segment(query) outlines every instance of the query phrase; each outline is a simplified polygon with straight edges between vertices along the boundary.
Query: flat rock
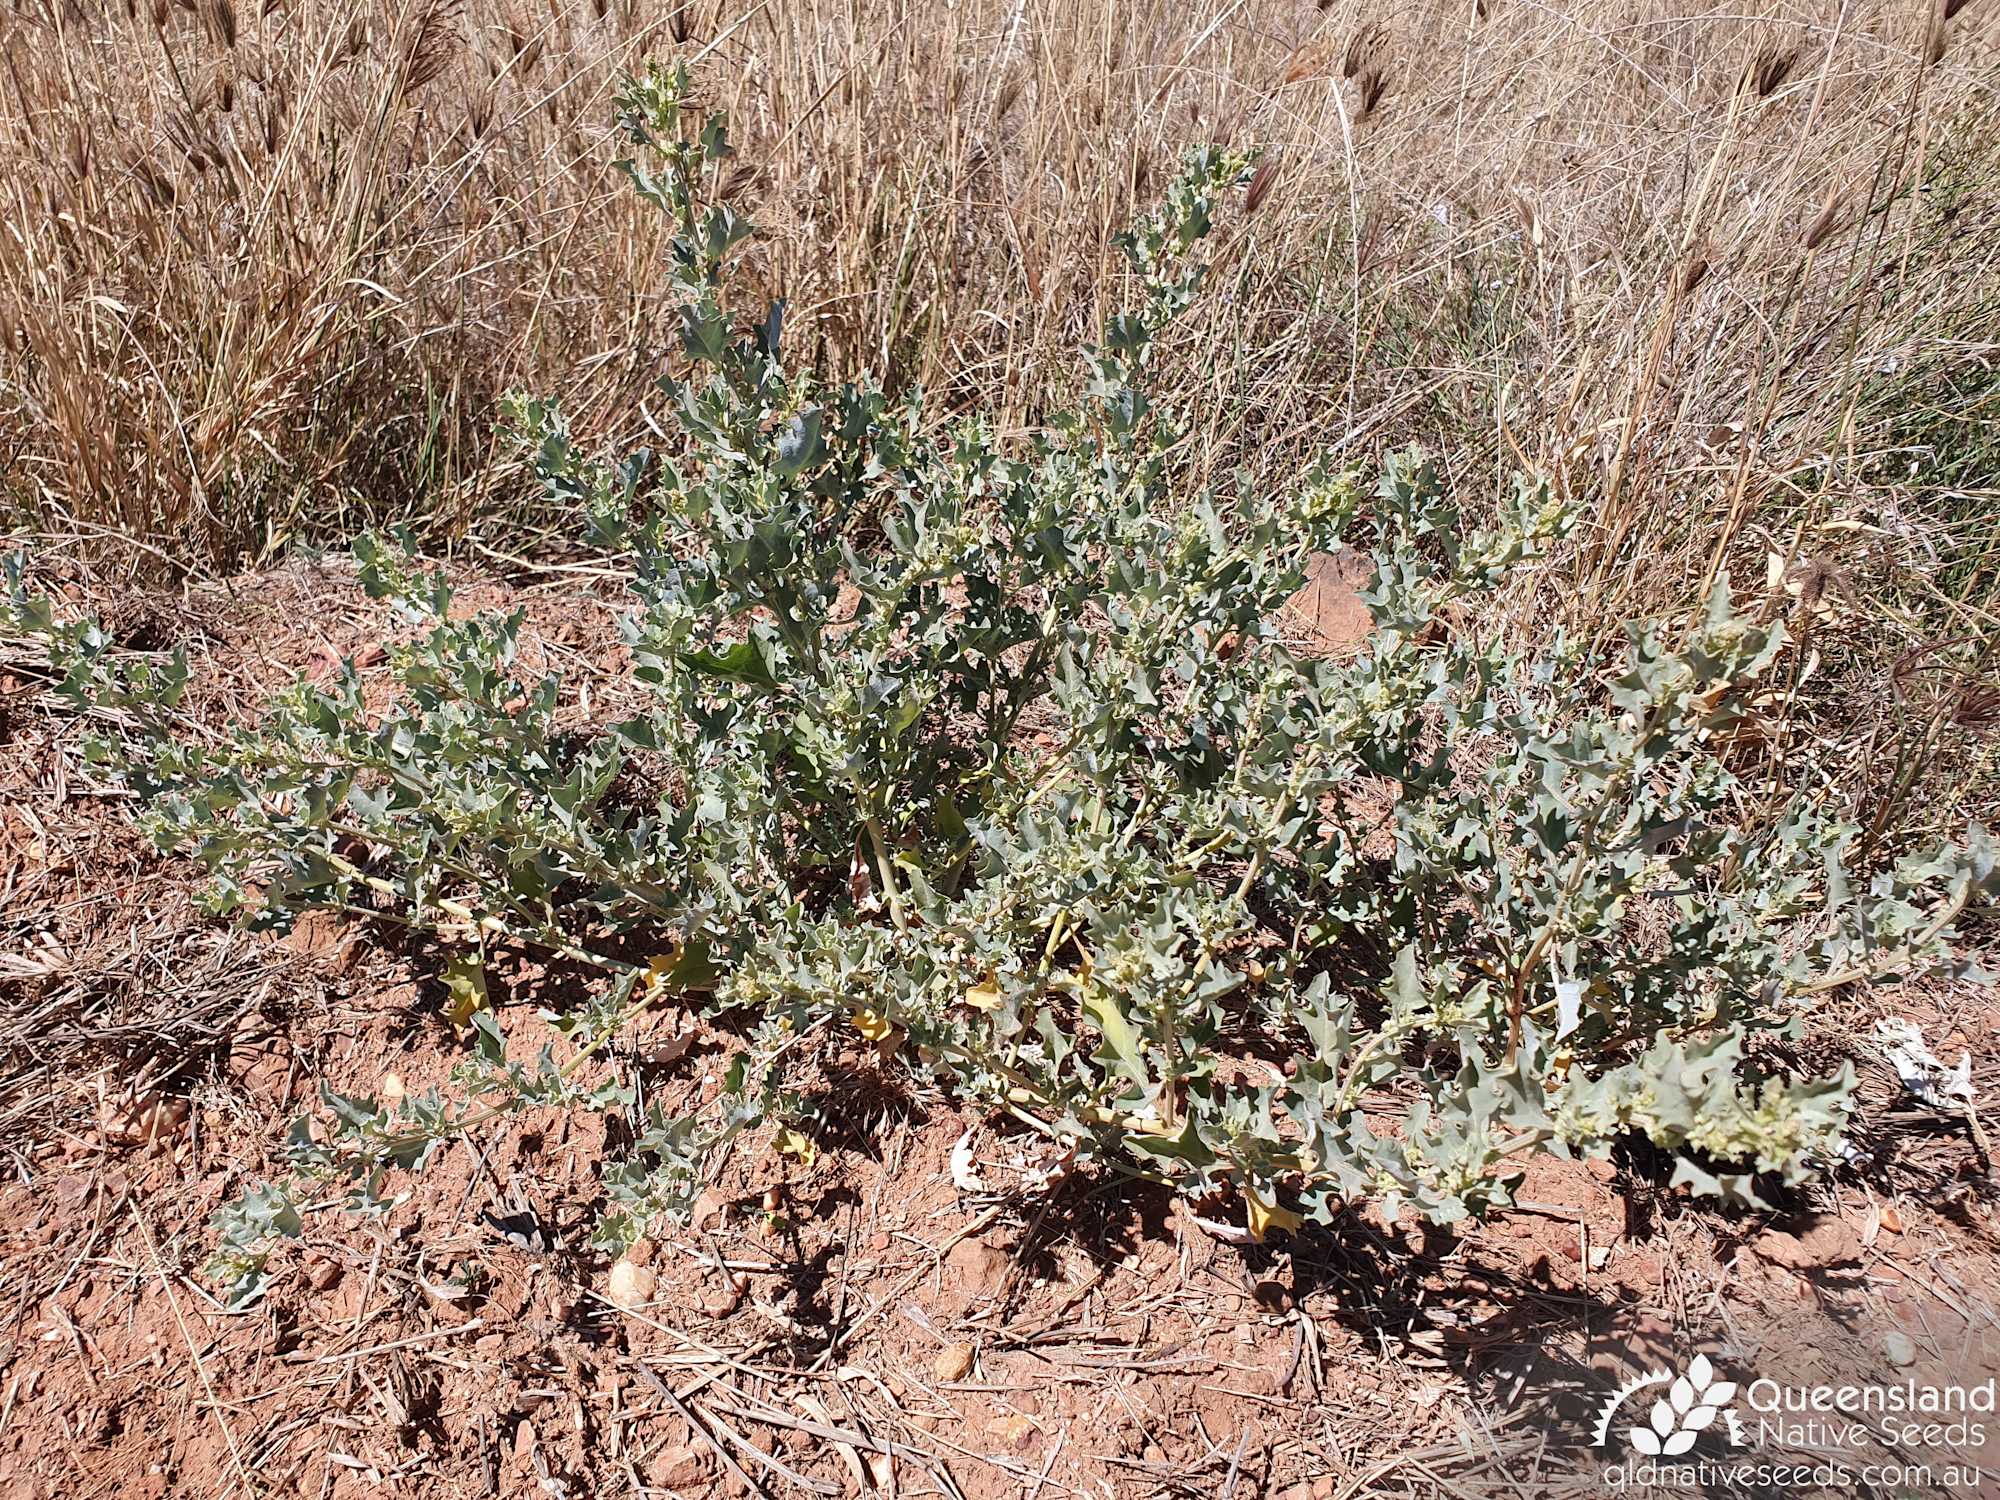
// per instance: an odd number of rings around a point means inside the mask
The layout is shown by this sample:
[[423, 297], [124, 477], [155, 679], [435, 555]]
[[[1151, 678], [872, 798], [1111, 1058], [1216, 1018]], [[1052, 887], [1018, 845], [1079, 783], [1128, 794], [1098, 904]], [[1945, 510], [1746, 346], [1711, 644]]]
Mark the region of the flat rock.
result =
[[1285, 606], [1286, 623], [1304, 637], [1300, 647], [1307, 655], [1344, 655], [1353, 653], [1373, 629], [1373, 619], [1358, 595], [1374, 581], [1373, 560], [1344, 548], [1338, 553], [1313, 553], [1306, 561], [1307, 582]]
[[1852, 1263], [1861, 1259], [1862, 1248], [1858, 1234], [1843, 1219], [1827, 1214], [1814, 1219], [1794, 1233], [1773, 1228], [1764, 1231], [1749, 1243], [1752, 1252], [1769, 1263], [1797, 1271], [1811, 1271]]

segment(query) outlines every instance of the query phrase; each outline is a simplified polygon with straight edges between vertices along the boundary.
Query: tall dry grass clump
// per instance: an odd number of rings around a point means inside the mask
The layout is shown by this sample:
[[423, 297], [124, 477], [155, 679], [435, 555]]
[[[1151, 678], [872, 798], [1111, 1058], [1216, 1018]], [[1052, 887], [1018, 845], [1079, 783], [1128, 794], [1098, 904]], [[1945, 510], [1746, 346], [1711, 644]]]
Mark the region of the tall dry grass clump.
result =
[[[1857, 699], [1892, 700], [1909, 724], [1877, 747], [1886, 768], [1964, 735], [1961, 698], [1991, 681], [2000, 300], [1995, 0], [1782, 0], [1755, 14], [1662, 1], [1404, 0], [1087, 4], [1080, 0], [661, 0], [263, 0], [40, 0], [7, 13], [0, 127], [8, 223], [0, 237], [0, 421], [11, 505], [41, 531], [116, 532], [185, 567], [403, 516], [450, 535], [478, 514], [515, 549], [541, 527], [492, 432], [495, 396], [516, 384], [561, 394], [582, 432], [600, 432], [673, 354], [654, 230], [610, 169], [609, 100], [618, 74], [644, 55], [695, 55], [703, 85], [740, 123], [730, 190], [761, 228], [747, 274], [789, 299], [800, 359], [929, 384], [1029, 427], [1120, 290], [1114, 237], [1193, 140], [1256, 144], [1268, 152], [1221, 256], [1222, 308], [1164, 352], [1173, 399], [1198, 419], [1183, 461], [1194, 481], [1261, 483], [1328, 441], [1360, 455], [1418, 437], [1463, 478], [1530, 463], [1595, 505], [1569, 580], [1525, 612], [1586, 627], [1687, 597], [1726, 565], [1796, 615], [1805, 646], [1767, 755], [1795, 755]], [[1884, 769], [1884, 794], [1913, 799], [1924, 780]]]
[[[1975, 0], [1949, 19], [1896, 4], [1783, 6], [1764, 18], [1514, 4], [1168, 5], [698, 2], [647, 13], [630, 0], [429, 0], [355, 8], [319, 0], [126, 0], [98, 10], [70, 2], [7, 17], [5, 296], [7, 432], [17, 454], [16, 497], [51, 519], [238, 545], [366, 508], [463, 514], [490, 478], [491, 396], [519, 380], [569, 389], [587, 420], [659, 359], [656, 244], [608, 169], [608, 94], [619, 71], [646, 53], [699, 50], [711, 85], [749, 131], [734, 188], [759, 206], [763, 268], [830, 360], [1012, 399], [1025, 422], [1116, 290], [1111, 239], [1188, 140], [1222, 138], [1274, 147], [1240, 251], [1238, 301], [1188, 372], [1218, 411], [1213, 454], [1237, 457], [1236, 423], [1255, 420], [1262, 454], [1333, 416], [1365, 441], [1430, 412], [1468, 413], [1542, 460], [1597, 444], [1612, 556], [1681, 420], [1756, 417], [1753, 368], [1811, 401], [1837, 390], [1822, 323], [1899, 331], [1963, 256], [1939, 253], [1914, 206], [1980, 119], [1993, 41]], [[1765, 444], [1770, 421], [1811, 426], [1790, 409], [1753, 422], [1739, 448]]]
[[[489, 455], [491, 401], [508, 382], [563, 370], [617, 327], [649, 277], [650, 245], [605, 206], [617, 193], [597, 141], [610, 77], [656, 30], [610, 9], [523, 18], [511, 10], [470, 13], [451, 0], [372, 7], [152, 0], [83, 7], [66, 3], [7, 16], [0, 121], [8, 231], [0, 239], [0, 318], [12, 499], [49, 527], [108, 528], [200, 557], [259, 550], [299, 529], [334, 530], [358, 516], [431, 509], [457, 515], [479, 494]], [[625, 373], [595, 367], [599, 386]]]

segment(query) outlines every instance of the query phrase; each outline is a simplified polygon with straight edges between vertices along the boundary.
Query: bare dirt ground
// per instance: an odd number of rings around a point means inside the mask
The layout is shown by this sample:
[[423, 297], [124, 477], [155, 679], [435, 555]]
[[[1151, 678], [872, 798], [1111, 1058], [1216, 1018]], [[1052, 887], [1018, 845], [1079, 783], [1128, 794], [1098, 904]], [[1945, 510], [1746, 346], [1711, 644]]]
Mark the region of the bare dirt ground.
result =
[[[392, 1071], [413, 1091], [443, 1080], [461, 1053], [427, 952], [324, 916], [279, 939], [248, 934], [201, 915], [198, 872], [154, 856], [76, 757], [80, 726], [52, 705], [24, 656], [0, 646], [0, 1148], [0, 1496], [632, 1495], [1141, 1496], [1596, 1495], [1589, 1413], [1621, 1380], [1707, 1352], [1721, 1365], [1796, 1380], [1967, 1379], [2000, 1371], [2000, 1272], [1991, 1169], [1964, 1123], [1919, 1104], [1864, 1039], [1876, 1014], [1917, 1018], [1940, 1056], [1973, 1052], [1975, 1099], [1992, 1097], [2000, 1006], [1989, 991], [1930, 986], [1885, 990], [1811, 1018], [1807, 1046], [1862, 1069], [1856, 1159], [1776, 1214], [1725, 1213], [1688, 1202], [1641, 1155], [1602, 1170], [1549, 1161], [1531, 1168], [1518, 1210], [1460, 1235], [1349, 1213], [1328, 1229], [1258, 1247], [1220, 1243], [1156, 1188], [1063, 1169], [1049, 1142], [980, 1119], [882, 1069], [861, 1044], [818, 1077], [844, 1126], [788, 1156], [760, 1135], [740, 1143], [694, 1221], [645, 1247], [658, 1287], [636, 1311], [605, 1298], [606, 1260], [587, 1245], [607, 1120], [529, 1114], [444, 1153], [380, 1222], [311, 1214], [303, 1242], [281, 1250], [265, 1302], [230, 1316], [201, 1277], [213, 1211], [267, 1173], [287, 1122], [312, 1107], [318, 1085], [369, 1093]], [[203, 715], [240, 713], [265, 687], [370, 651], [391, 626], [341, 569], [303, 562], [194, 599], [93, 598], [123, 642], [140, 649], [192, 640]], [[608, 596], [581, 572], [525, 587], [487, 580], [474, 596], [527, 609], [532, 652], [572, 672], [613, 673]], [[656, 1015], [618, 1063], [670, 1105], [716, 1088], [724, 1044], [705, 1024]], [[554, 982], [524, 967], [495, 1000], [525, 1042]], [[955, 1186], [949, 1158], [966, 1133], [983, 1192]], [[2000, 1493], [1990, 1477], [1969, 1488], [1835, 1487], [1823, 1493]]]

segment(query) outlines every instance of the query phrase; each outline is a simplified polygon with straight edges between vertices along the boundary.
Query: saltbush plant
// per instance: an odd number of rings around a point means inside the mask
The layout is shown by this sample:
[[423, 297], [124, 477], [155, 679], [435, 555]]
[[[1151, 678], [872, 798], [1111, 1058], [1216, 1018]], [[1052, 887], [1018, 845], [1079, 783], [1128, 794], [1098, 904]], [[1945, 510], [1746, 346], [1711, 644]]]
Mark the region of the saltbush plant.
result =
[[[1684, 629], [1631, 628], [1621, 663], [1592, 662], [1560, 640], [1529, 657], [1506, 650], [1482, 606], [1573, 523], [1545, 488], [1523, 482], [1471, 530], [1422, 456], [1396, 456], [1374, 486], [1322, 468], [1283, 494], [1183, 494], [1176, 480], [1177, 421], [1149, 393], [1153, 354], [1202, 283], [1197, 248], [1248, 156], [1196, 150], [1157, 213], [1126, 237], [1138, 308], [1110, 320], [1075, 407], [1012, 448], [975, 415], [942, 430], [921, 397], [824, 382], [783, 362], [781, 306], [741, 327], [725, 296], [747, 224], [711, 193], [728, 148], [722, 119], [690, 117], [686, 73], [653, 70], [620, 98], [632, 183], [670, 219], [684, 375], [661, 382], [684, 443], [605, 458], [578, 451], [554, 405], [521, 399], [514, 411], [549, 490], [632, 565], [624, 635], [643, 708], [582, 737], [556, 727], [572, 686], [518, 669], [519, 614], [455, 617], [444, 581], [380, 539], [356, 545], [364, 582], [414, 623], [386, 661], [394, 698], [371, 709], [352, 663], [327, 687], [299, 681], [255, 722], [203, 743], [174, 730], [184, 665], [133, 664], [91, 623], [63, 623], [14, 576], [8, 629], [49, 637], [60, 689], [109, 724], [90, 752], [136, 792], [147, 832], [211, 870], [218, 909], [273, 924], [324, 906], [430, 933], [472, 1044], [449, 1089], [397, 1100], [336, 1096], [288, 1139], [292, 1177], [260, 1186], [224, 1215], [218, 1268], [240, 1303], [261, 1291], [271, 1237], [298, 1233], [306, 1203], [380, 1210], [445, 1141], [530, 1104], [631, 1109], [605, 1051], [647, 1006], [704, 1005], [740, 1043], [719, 1099], [686, 1118], [643, 1118], [631, 1157], [607, 1165], [601, 1243], [615, 1250], [694, 1196], [711, 1152], [738, 1130], [805, 1112], [796, 1064], [849, 1028], [966, 1102], [1239, 1214], [1252, 1238], [1367, 1200], [1446, 1224], [1509, 1202], [1509, 1160], [1537, 1150], [1598, 1155], [1635, 1136], [1675, 1157], [1674, 1180], [1740, 1201], [1832, 1157], [1852, 1083], [1758, 1066], [1757, 1034], [1795, 1026], [1804, 999], [1837, 986], [1948, 963], [1956, 915], [1996, 885], [1986, 837], [1853, 883], [1842, 870], [1854, 830], [1804, 803], [1748, 827], [1726, 749], [1783, 631], [1737, 613], [1724, 586]], [[1372, 552], [1371, 636], [1352, 660], [1313, 660], [1288, 649], [1280, 624], [1310, 557], [1347, 544]], [[587, 977], [538, 1059], [520, 1060], [482, 998], [486, 955], [527, 949]]]

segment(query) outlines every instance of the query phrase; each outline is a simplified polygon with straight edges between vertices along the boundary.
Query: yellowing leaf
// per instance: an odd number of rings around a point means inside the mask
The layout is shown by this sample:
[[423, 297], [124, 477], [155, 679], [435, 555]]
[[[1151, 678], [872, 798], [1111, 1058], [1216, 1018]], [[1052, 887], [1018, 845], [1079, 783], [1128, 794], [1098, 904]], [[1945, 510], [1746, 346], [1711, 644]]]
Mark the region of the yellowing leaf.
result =
[[980, 984], [966, 990], [962, 998], [967, 1005], [979, 1010], [991, 1010], [999, 1008], [1005, 1000], [994, 976], [990, 974]]
[[1259, 1243], [1263, 1242], [1270, 1231], [1276, 1229], [1291, 1233], [1302, 1228], [1303, 1220], [1299, 1214], [1274, 1202], [1266, 1202], [1253, 1187], [1246, 1185], [1243, 1190], [1247, 1205], [1247, 1223], [1252, 1240]]
[[778, 1130], [773, 1138], [773, 1149], [782, 1155], [794, 1158], [804, 1166], [810, 1167], [817, 1158], [817, 1146], [801, 1132], [788, 1126]]
[[866, 1040], [878, 1043], [888, 1038], [895, 1029], [885, 1016], [873, 1009], [863, 1007], [853, 1011], [850, 1018], [852, 1026]]
[[701, 932], [694, 932], [685, 943], [676, 943], [665, 953], [653, 956], [648, 963], [641, 980], [643, 1001], [648, 1004], [669, 993], [710, 990], [722, 973], [713, 960], [708, 939]]
[[649, 960], [642, 983], [643, 994], [647, 1004], [656, 1001], [666, 989], [669, 976], [682, 959], [683, 951], [678, 944], [665, 954], [654, 956]]
[[482, 958], [475, 954], [452, 958], [445, 965], [441, 976], [449, 997], [445, 1012], [446, 1018], [456, 1031], [469, 1029], [474, 1013], [491, 1008]]

